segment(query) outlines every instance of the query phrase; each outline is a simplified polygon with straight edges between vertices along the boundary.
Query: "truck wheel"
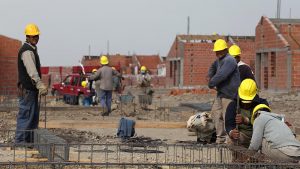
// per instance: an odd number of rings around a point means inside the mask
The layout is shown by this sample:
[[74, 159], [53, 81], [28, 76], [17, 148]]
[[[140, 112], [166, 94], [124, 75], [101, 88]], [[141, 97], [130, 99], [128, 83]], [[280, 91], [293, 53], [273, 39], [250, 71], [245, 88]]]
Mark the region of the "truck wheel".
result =
[[81, 93], [78, 97], [78, 105], [83, 106], [84, 95], [82, 94]]

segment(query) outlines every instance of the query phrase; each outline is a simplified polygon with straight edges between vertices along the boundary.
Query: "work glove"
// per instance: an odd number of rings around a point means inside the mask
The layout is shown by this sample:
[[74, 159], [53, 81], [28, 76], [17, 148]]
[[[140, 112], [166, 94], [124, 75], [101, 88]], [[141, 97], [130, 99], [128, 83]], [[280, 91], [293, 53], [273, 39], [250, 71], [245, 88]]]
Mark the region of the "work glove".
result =
[[42, 96], [44, 96], [48, 94], [48, 89], [46, 85], [40, 80], [40, 82], [39, 80], [36, 84], [36, 87], [39, 91], [39, 95]]

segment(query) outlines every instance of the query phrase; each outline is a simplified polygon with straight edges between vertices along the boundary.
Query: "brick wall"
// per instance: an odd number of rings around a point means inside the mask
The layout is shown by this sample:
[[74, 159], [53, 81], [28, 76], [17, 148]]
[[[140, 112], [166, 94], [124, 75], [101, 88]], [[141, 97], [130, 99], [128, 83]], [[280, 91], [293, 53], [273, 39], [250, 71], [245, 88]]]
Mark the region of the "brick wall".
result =
[[207, 84], [206, 79], [207, 73], [209, 68], [211, 64], [216, 58], [215, 53], [212, 51], [213, 47], [213, 43], [185, 43], [184, 50], [184, 73], [183, 77], [184, 77], [183, 81], [183, 85], [186, 86], [205, 85]]
[[295, 89], [300, 89], [300, 51], [293, 51], [292, 56], [293, 56], [292, 61], [293, 64], [292, 69], [292, 88]]
[[[287, 20], [281, 19], [282, 20], [270, 19], [263, 16], [258, 24], [256, 28], [256, 52], [261, 58], [256, 62], [261, 65], [255, 65], [261, 68], [259, 70], [260, 78], [258, 81], [261, 89], [276, 90], [281, 90], [286, 91], [290, 88], [296, 90], [300, 90], [300, 46], [299, 42], [300, 36], [300, 23], [295, 22], [291, 23], [284, 22]], [[291, 54], [291, 61], [292, 65], [288, 65], [288, 57], [289, 49]], [[289, 78], [291, 78], [291, 86], [287, 83]], [[289, 68], [291, 66], [291, 74], [288, 74]]]
[[[206, 77], [210, 66], [216, 58], [215, 54], [216, 53], [212, 51], [213, 47], [213, 42], [209, 40], [201, 40], [200, 42], [188, 41], [183, 43], [183, 47], [181, 49], [180, 44], [175, 39], [168, 54], [167, 58], [167, 75], [166, 82], [174, 86], [174, 78], [180, 78], [173, 74], [177, 74], [174, 71], [173, 65], [171, 65], [171, 60], [177, 56], [180, 57], [181, 51], [179, 50], [183, 50], [183, 58], [184, 56], [183, 65], [183, 86], [192, 86], [207, 85]], [[241, 56], [243, 61], [251, 66], [254, 72], [255, 64], [255, 42], [254, 38], [243, 38], [242, 36], [234, 38], [235, 43], [240, 46], [242, 50], [242, 54]], [[228, 42], [228, 46], [229, 48], [232, 44]]]
[[[125, 55], [118, 54], [114, 55], [110, 55], [109, 58], [109, 65], [112, 66], [113, 66], [122, 71], [123, 74], [132, 74], [134, 70], [134, 66], [138, 64], [137, 63], [134, 56], [136, 56], [137, 61], [139, 61], [141, 66], [146, 66], [147, 68], [151, 73], [152, 74], [157, 75], [157, 66], [162, 63], [160, 59], [159, 55], [129, 55], [131, 56]], [[84, 56], [82, 60], [83, 65], [86, 66], [90, 66], [99, 65], [99, 62], [100, 56], [94, 56], [90, 57], [88, 56]]]
[[[72, 74], [72, 67], [68, 66], [65, 67], [61, 66], [56, 66], [58, 67], [52, 66], [54, 67], [47, 67], [49, 71], [45, 74], [42, 74], [42, 81], [51, 88], [51, 87], [53, 84], [62, 82], [65, 78], [68, 75]], [[44, 68], [46, 67], [42, 67], [42, 69]]]
[[18, 40], [14, 39], [1, 35], [0, 36], [0, 86], [0, 94], [16, 96], [17, 83], [18, 79], [17, 66], [17, 61], [18, 51], [22, 44], [22, 42]]

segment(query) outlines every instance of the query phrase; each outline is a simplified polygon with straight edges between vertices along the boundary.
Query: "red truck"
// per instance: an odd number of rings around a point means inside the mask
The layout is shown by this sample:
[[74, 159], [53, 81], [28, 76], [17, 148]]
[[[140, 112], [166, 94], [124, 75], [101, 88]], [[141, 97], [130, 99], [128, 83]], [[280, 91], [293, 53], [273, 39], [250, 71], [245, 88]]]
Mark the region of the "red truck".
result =
[[94, 89], [90, 89], [90, 86], [86, 87], [88, 88], [84, 88], [81, 86], [81, 82], [86, 80], [86, 79], [88, 76], [89, 75], [72, 74], [70, 75], [69, 75], [64, 79], [62, 83], [53, 84], [52, 86], [52, 90], [51, 92], [53, 96], [58, 96], [56, 97], [63, 96], [64, 103], [75, 105], [83, 105], [83, 99], [86, 97], [91, 97], [95, 95], [95, 93]]

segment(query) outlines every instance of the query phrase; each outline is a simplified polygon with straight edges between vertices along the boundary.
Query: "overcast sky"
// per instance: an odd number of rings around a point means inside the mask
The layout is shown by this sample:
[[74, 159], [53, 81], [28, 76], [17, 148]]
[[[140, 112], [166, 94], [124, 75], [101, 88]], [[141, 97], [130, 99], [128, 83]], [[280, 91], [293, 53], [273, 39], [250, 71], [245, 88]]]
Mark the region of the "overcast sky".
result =
[[[168, 0], [47, 0], [0, 0], [0, 34], [25, 41], [24, 30], [27, 23], [35, 23], [39, 26], [41, 33], [40, 40], [38, 45], [42, 66], [47, 66], [59, 65], [57, 66], [77, 65], [82, 56], [89, 54], [89, 44], [91, 47], [91, 55], [99, 55], [102, 53], [107, 53], [107, 43], [109, 40], [109, 51], [113, 54], [117, 53], [124, 54], [132, 53], [141, 54], [154, 54], [167, 55], [176, 34], [186, 34], [187, 30], [187, 16], [190, 16], [190, 34], [211, 34], [215, 32], [219, 34], [244, 35], [254, 35], [256, 26], [261, 16], [265, 15], [271, 18], [276, 17], [277, 0]], [[281, 11], [281, 18], [290, 18], [290, 8], [292, 18], [300, 18], [300, 0], [282, 0]]]

